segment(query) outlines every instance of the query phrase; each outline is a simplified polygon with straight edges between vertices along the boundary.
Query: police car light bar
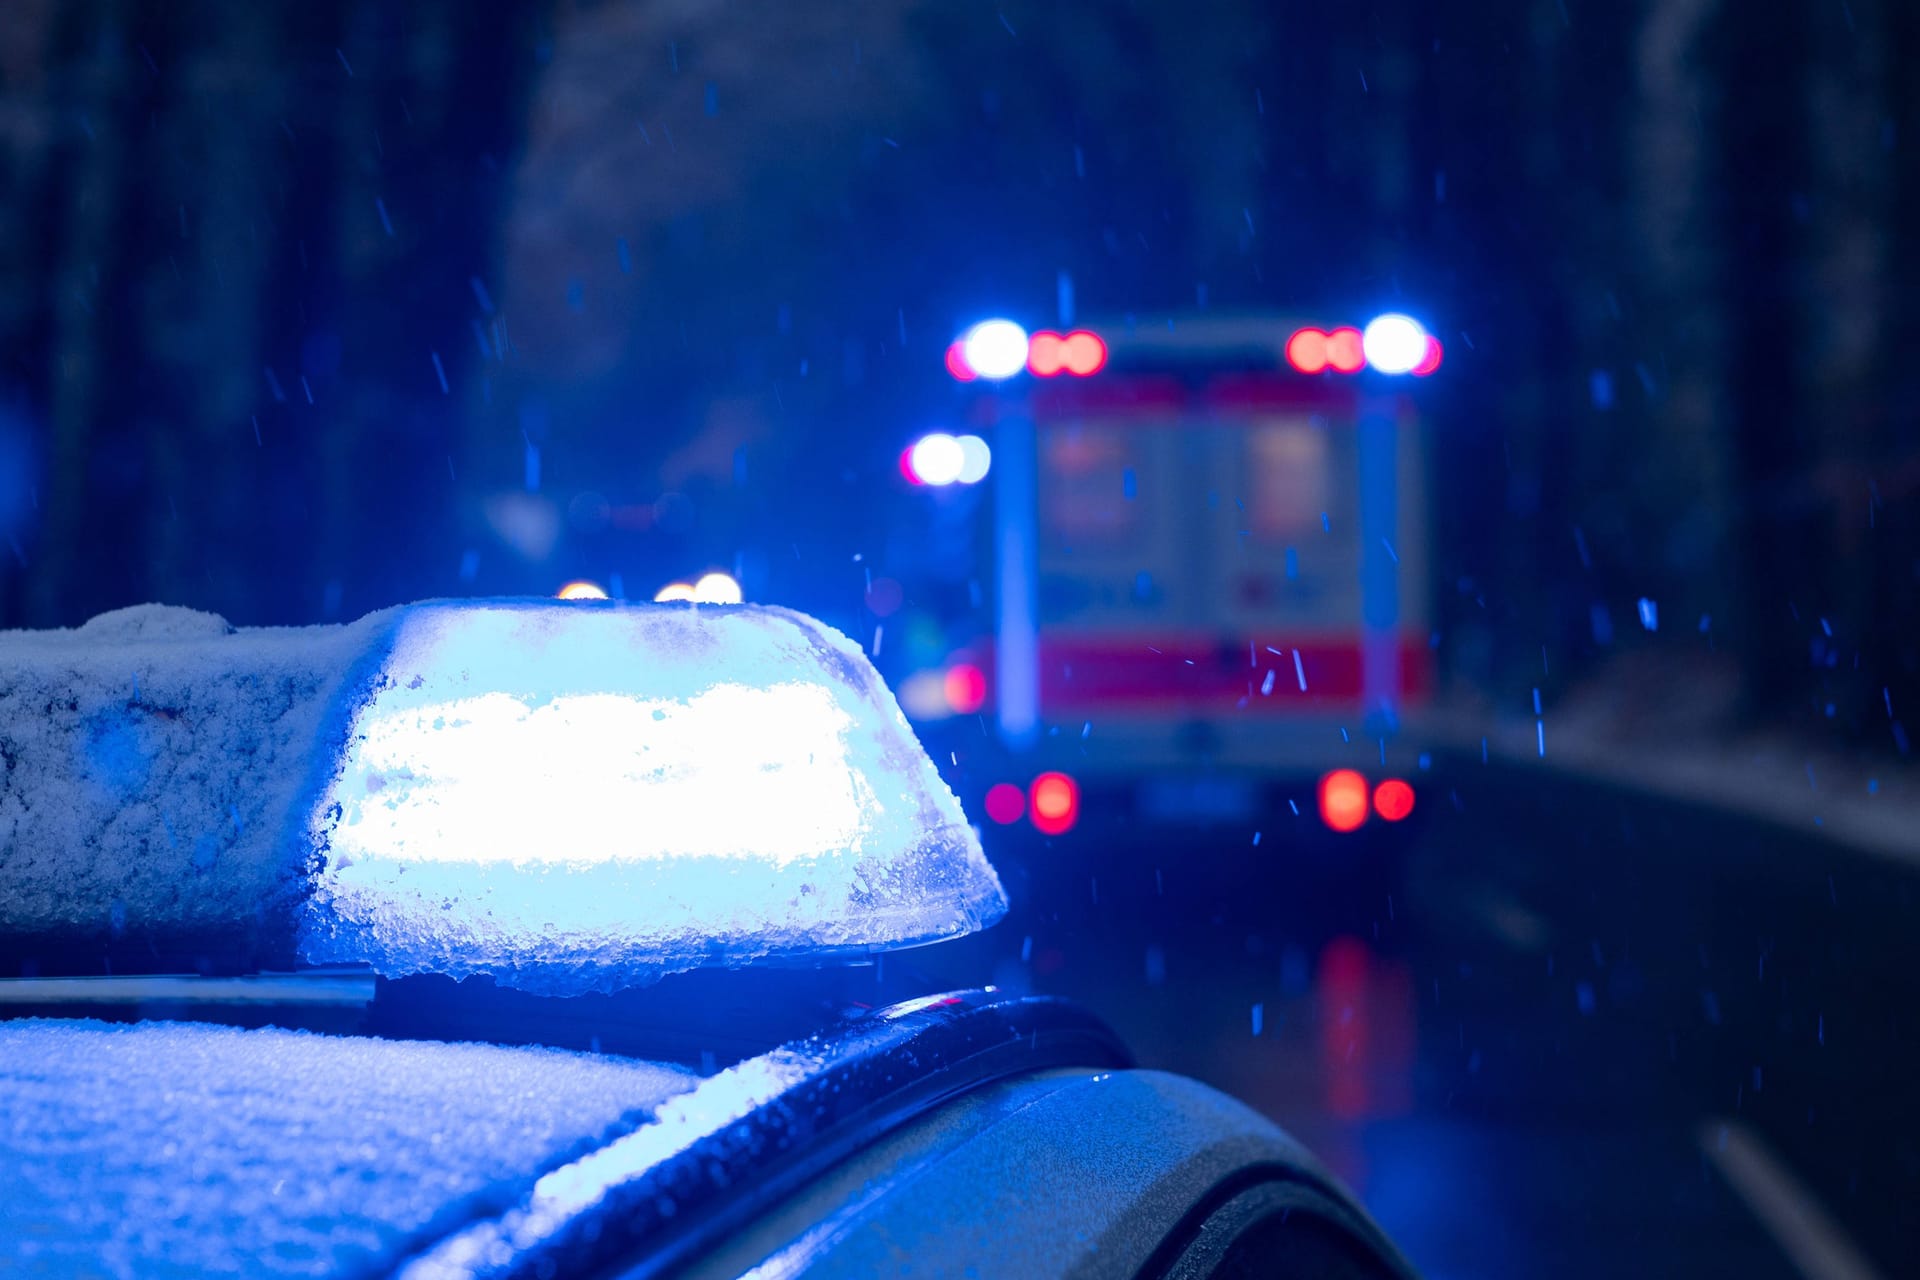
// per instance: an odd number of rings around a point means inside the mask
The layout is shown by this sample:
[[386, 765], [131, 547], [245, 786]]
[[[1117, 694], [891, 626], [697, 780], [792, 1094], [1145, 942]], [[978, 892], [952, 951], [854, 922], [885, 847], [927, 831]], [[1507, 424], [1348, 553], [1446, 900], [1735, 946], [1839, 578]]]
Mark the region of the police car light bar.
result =
[[0, 936], [221, 940], [238, 953], [324, 965], [364, 963], [380, 974], [485, 974], [504, 984], [550, 994], [625, 987], [699, 965], [870, 951], [952, 938], [994, 922], [1006, 909], [1003, 891], [972, 830], [863, 652], [836, 631], [793, 611], [763, 607], [497, 600], [405, 605], [343, 626], [235, 630], [213, 615], [149, 606], [102, 616], [75, 632], [0, 632], [0, 700], [47, 710], [0, 723], [0, 743], [17, 765], [0, 780], [0, 812], [13, 812], [12, 857], [0, 860]]

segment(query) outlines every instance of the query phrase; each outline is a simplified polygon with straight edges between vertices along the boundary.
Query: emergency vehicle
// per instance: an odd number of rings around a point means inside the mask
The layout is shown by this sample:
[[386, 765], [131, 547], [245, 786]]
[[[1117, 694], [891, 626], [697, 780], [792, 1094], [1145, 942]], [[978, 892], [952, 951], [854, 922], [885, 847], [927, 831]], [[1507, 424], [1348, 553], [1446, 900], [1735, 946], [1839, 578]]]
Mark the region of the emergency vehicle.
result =
[[1402, 724], [1432, 693], [1426, 442], [1418, 392], [1443, 361], [1442, 343], [1412, 317], [1389, 313], [1362, 325], [1270, 315], [1117, 322], [1030, 333], [1006, 319], [975, 324], [946, 350], [956, 428], [925, 434], [902, 454], [901, 475], [931, 503], [967, 502], [978, 515], [980, 558], [993, 566], [977, 613], [946, 628], [950, 649], [923, 669], [898, 674], [904, 707], [928, 726], [986, 714], [1003, 758], [981, 798], [991, 819], [1059, 835], [1075, 824], [1095, 789], [1139, 818], [1236, 820], [1282, 798], [1341, 833], [1410, 816], [1423, 755]]

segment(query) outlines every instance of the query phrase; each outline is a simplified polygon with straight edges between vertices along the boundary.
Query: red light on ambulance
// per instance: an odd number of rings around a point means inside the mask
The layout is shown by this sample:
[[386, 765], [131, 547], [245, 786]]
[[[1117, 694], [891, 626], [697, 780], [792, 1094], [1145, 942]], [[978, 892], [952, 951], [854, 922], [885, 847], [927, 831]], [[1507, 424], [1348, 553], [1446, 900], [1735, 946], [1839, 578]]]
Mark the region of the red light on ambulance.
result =
[[1369, 787], [1363, 775], [1354, 770], [1342, 769], [1327, 773], [1320, 781], [1318, 795], [1320, 813], [1324, 824], [1334, 831], [1344, 833], [1356, 830], [1366, 822], [1369, 814]]
[[1068, 334], [1062, 342], [1061, 357], [1065, 370], [1077, 376], [1091, 376], [1104, 368], [1108, 358], [1108, 349], [1103, 339], [1089, 331], [1079, 330]]
[[959, 381], [966, 382], [975, 380], [978, 376], [968, 363], [966, 359], [963, 341], [956, 340], [948, 348], [945, 355], [946, 369], [952, 377]]
[[1071, 829], [1076, 823], [1080, 806], [1079, 789], [1074, 779], [1065, 773], [1047, 771], [1034, 779], [1029, 790], [1029, 797], [1032, 820], [1036, 828], [1046, 835], [1060, 835]]
[[1065, 338], [1055, 332], [1043, 330], [1032, 334], [1029, 340], [1028, 369], [1037, 377], [1054, 377], [1065, 369]]
[[1327, 366], [1327, 335], [1319, 329], [1307, 328], [1295, 332], [1289, 339], [1285, 351], [1288, 363], [1297, 371], [1307, 374], [1321, 373]]
[[1426, 352], [1422, 359], [1410, 372], [1416, 376], [1428, 376], [1436, 372], [1442, 363], [1443, 351], [1442, 345], [1438, 339], [1430, 335], [1426, 339]]
[[1413, 788], [1406, 782], [1400, 779], [1388, 779], [1380, 783], [1375, 789], [1373, 795], [1373, 809], [1382, 819], [1389, 822], [1399, 822], [1410, 816], [1415, 806], [1415, 794]]
[[1327, 334], [1325, 349], [1327, 364], [1336, 371], [1345, 374], [1358, 373], [1366, 365], [1361, 332], [1353, 327], [1342, 327]]
[[1029, 337], [1027, 367], [1029, 372], [1040, 377], [1051, 377], [1063, 374], [1084, 377], [1098, 373], [1107, 363], [1109, 352], [1105, 341], [1092, 331], [1076, 330], [1064, 335], [1049, 331], [1037, 331]]

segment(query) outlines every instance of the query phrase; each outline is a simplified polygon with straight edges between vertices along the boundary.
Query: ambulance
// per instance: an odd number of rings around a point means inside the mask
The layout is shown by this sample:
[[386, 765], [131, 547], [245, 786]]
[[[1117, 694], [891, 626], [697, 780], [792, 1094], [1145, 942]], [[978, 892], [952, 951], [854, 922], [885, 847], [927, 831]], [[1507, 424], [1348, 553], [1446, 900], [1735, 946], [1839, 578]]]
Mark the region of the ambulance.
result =
[[978, 512], [977, 560], [992, 567], [971, 624], [948, 625], [949, 647], [932, 662], [896, 676], [908, 714], [934, 727], [979, 716], [992, 730], [994, 753], [973, 752], [988, 818], [1058, 836], [1078, 824], [1096, 799], [1137, 819], [1238, 821], [1277, 803], [1312, 814], [1337, 834], [1406, 821], [1417, 807], [1424, 754], [1405, 726], [1434, 690], [1427, 445], [1420, 400], [1443, 363], [1443, 345], [1418, 318], [1392, 312], [1353, 324], [1338, 316], [1210, 315], [1030, 331], [1013, 320], [987, 319], [966, 329], [945, 352], [953, 426], [921, 435], [901, 453], [901, 477], [930, 504], [962, 502]]

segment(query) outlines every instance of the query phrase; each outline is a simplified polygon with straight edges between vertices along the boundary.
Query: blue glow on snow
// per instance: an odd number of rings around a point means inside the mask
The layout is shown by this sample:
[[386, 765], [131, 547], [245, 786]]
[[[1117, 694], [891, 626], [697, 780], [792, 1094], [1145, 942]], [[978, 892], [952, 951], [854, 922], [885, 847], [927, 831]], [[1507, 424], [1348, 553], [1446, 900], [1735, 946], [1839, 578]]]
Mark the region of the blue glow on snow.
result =
[[314, 963], [368, 961], [383, 973], [487, 973], [508, 984], [554, 993], [625, 986], [696, 965], [911, 945], [958, 935], [992, 922], [1004, 911], [1004, 895], [953, 795], [939, 779], [871, 665], [845, 637], [796, 613], [751, 607], [619, 606], [579, 602], [423, 606], [404, 611], [369, 697], [353, 714], [339, 763], [315, 812], [313, 838], [325, 851], [303, 949]]
[[[466, 1280], [512, 1273], [516, 1262], [555, 1238], [616, 1195], [632, 1195], [654, 1171], [819, 1077], [847, 1052], [829, 1039], [790, 1044], [738, 1063], [661, 1102], [648, 1121], [631, 1132], [539, 1177], [524, 1200], [498, 1217], [479, 1222], [451, 1236], [407, 1264], [397, 1273], [401, 1280]], [[876, 1021], [891, 1023], [933, 1009], [966, 1003], [963, 997], [937, 993], [876, 1011]]]
[[97, 713], [87, 722], [84, 751], [79, 774], [114, 795], [131, 795], [144, 784], [151, 770], [154, 747], [137, 720], [151, 718], [134, 705], [123, 708], [110, 708]]
[[0, 1022], [0, 1091], [8, 1123], [0, 1126], [0, 1184], [8, 1189], [0, 1220], [0, 1275], [138, 1277], [384, 1275], [428, 1239], [490, 1207], [531, 1193], [539, 1171], [635, 1132], [661, 1103], [700, 1085], [698, 1078], [677, 1067], [544, 1049], [395, 1041], [183, 1023], [24, 1019]]
[[568, 1223], [619, 1188], [740, 1120], [806, 1081], [822, 1065], [814, 1056], [784, 1048], [737, 1064], [661, 1105], [650, 1122], [624, 1137], [540, 1177], [526, 1202], [494, 1221], [481, 1222], [449, 1238], [399, 1271], [402, 1280], [465, 1280], [493, 1273], [516, 1256], [555, 1236]]

